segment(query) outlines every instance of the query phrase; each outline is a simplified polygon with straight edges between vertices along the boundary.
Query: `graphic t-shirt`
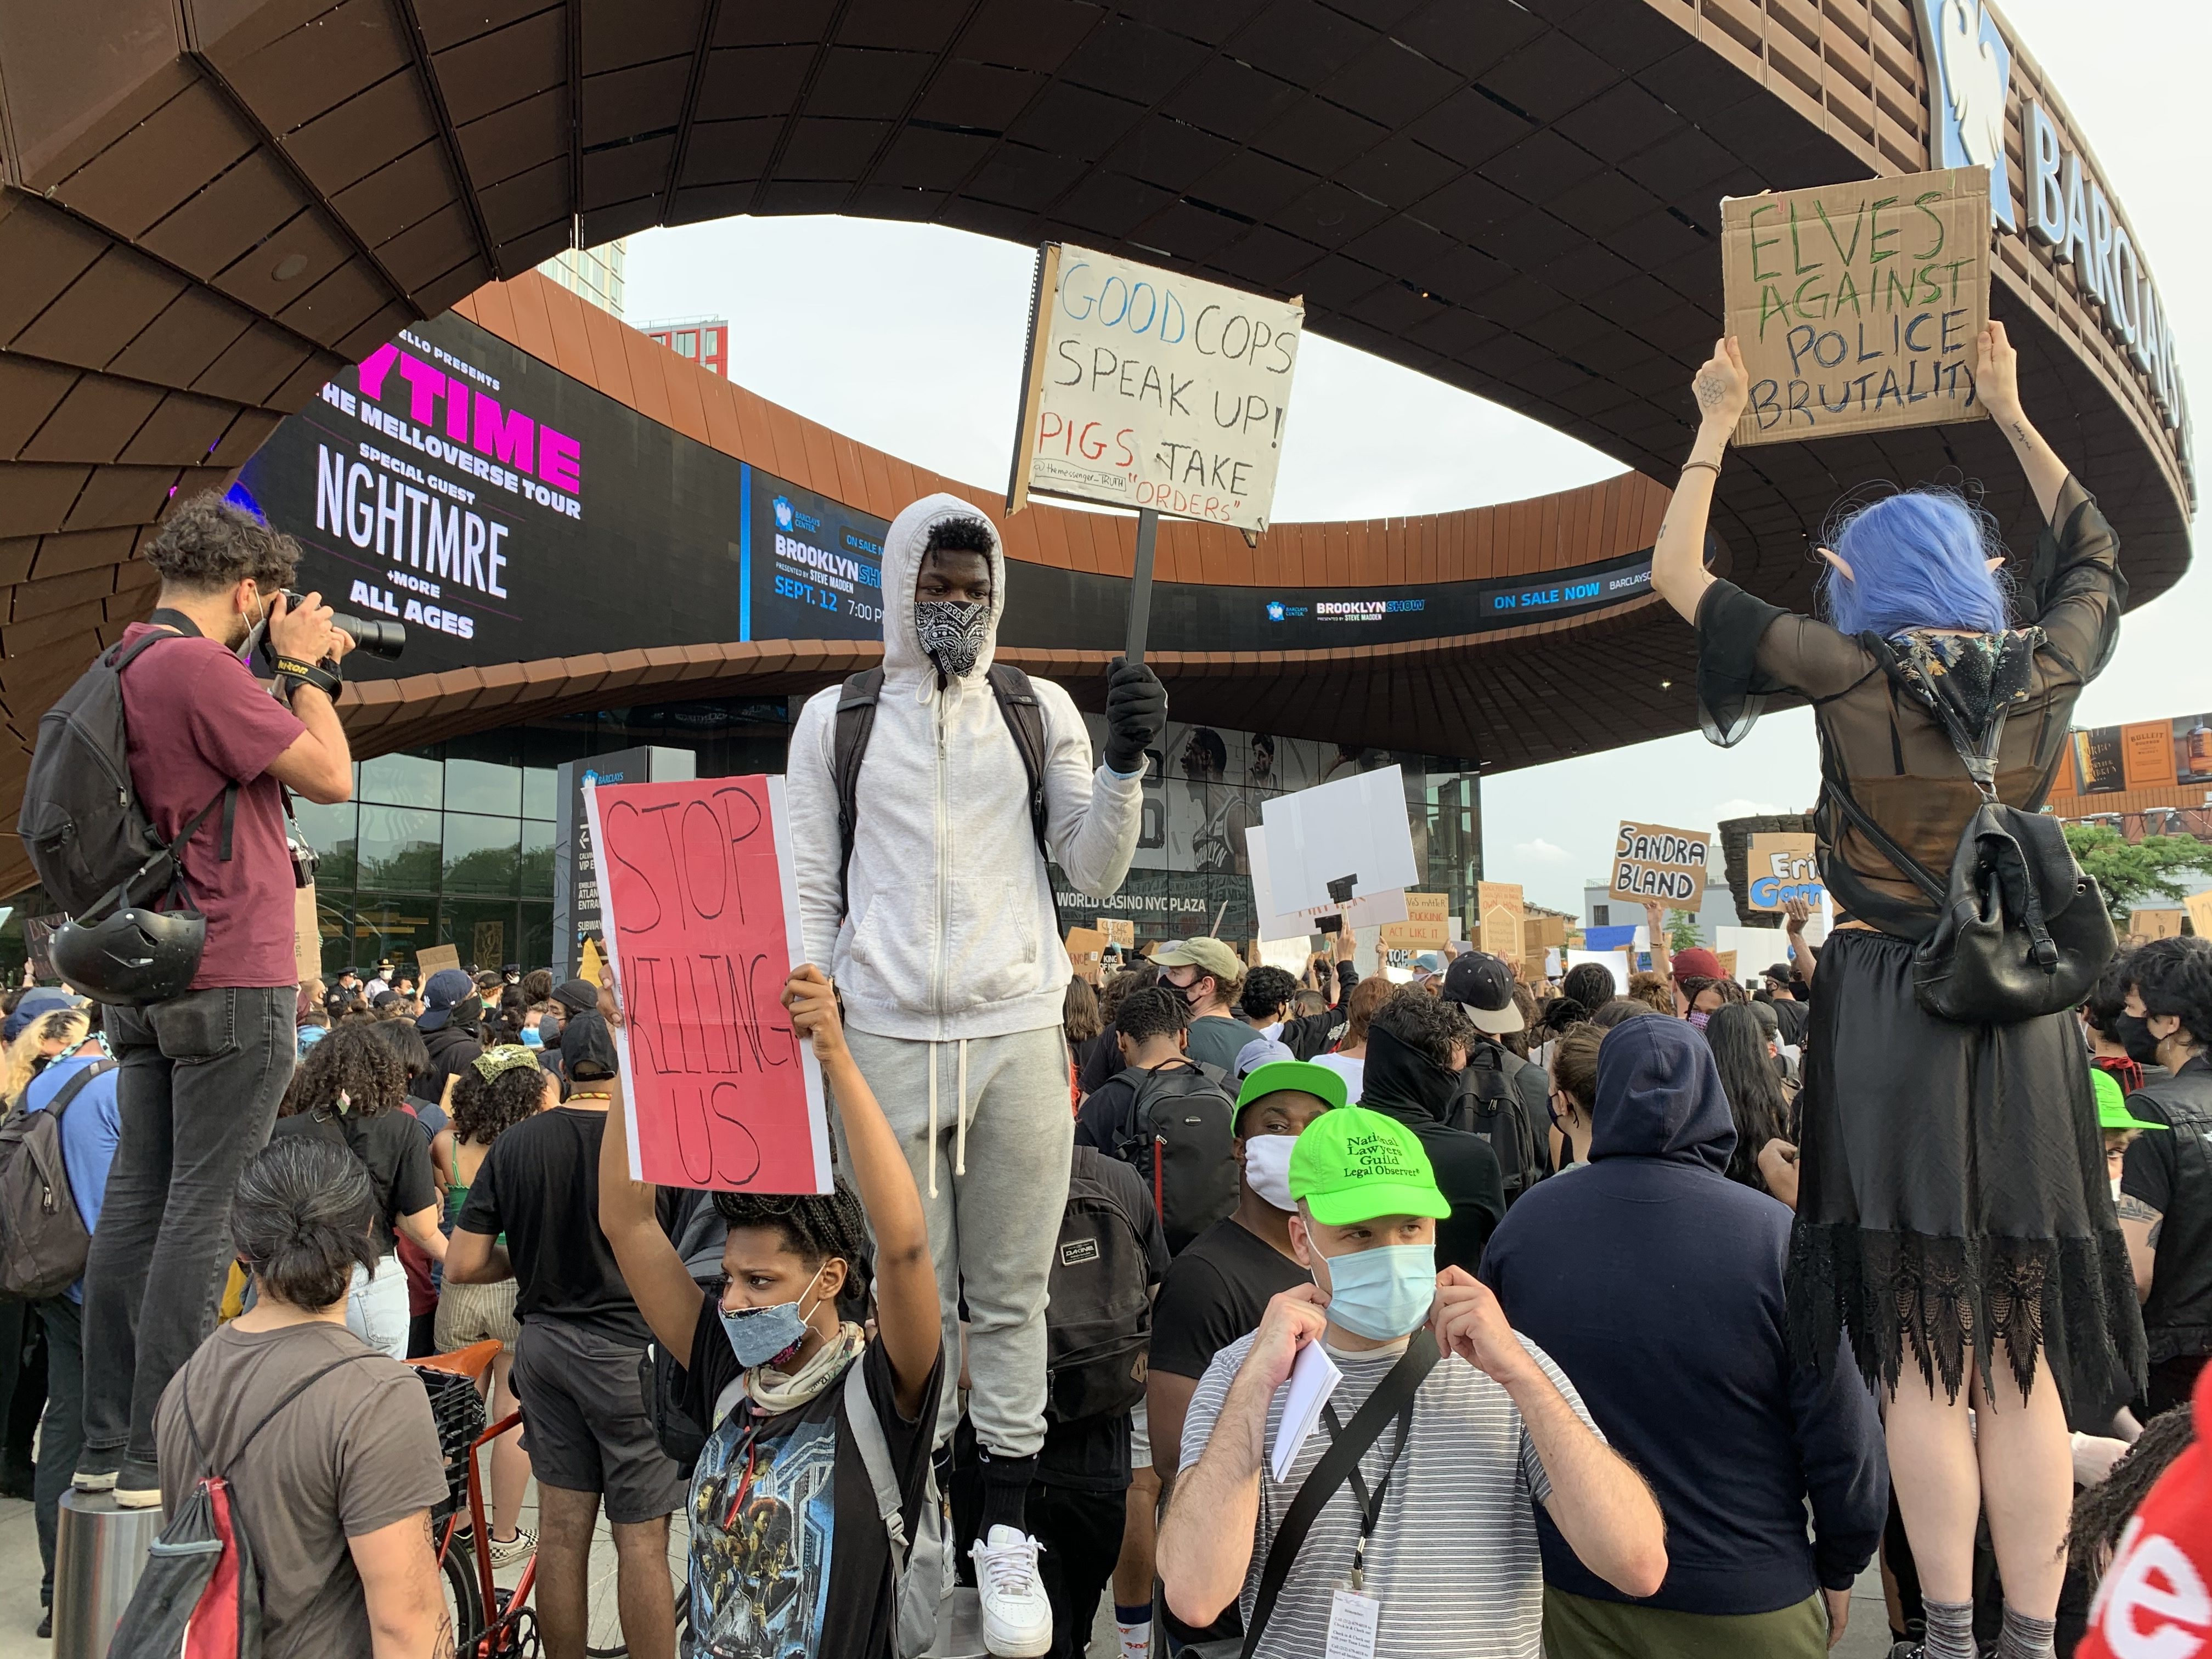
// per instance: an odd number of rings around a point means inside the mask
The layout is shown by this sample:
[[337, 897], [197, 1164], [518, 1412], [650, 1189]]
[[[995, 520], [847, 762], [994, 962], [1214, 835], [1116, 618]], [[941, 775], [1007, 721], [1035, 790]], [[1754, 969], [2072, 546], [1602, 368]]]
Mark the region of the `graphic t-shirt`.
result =
[[1217, 1352], [1256, 1329], [1269, 1298], [1313, 1279], [1310, 1272], [1231, 1217], [1220, 1222], [1199, 1237], [1168, 1268], [1155, 1305], [1148, 1367], [1180, 1376], [1201, 1378]]
[[455, 1226], [491, 1237], [503, 1234], [518, 1286], [517, 1311], [520, 1319], [557, 1318], [595, 1329], [611, 1339], [642, 1348], [652, 1340], [598, 1221], [599, 1152], [606, 1111], [565, 1106], [540, 1112], [500, 1133], [478, 1168]]
[[[775, 1417], [757, 1417], [742, 1397], [716, 1422], [716, 1407], [740, 1372], [710, 1291], [705, 1293], [678, 1403], [696, 1422], [712, 1425], [693, 1474], [689, 1497], [690, 1626], [695, 1653], [737, 1659], [873, 1659], [889, 1652], [895, 1609], [889, 1545], [871, 1482], [845, 1416], [847, 1376], [840, 1376], [805, 1407]], [[892, 1370], [880, 1340], [870, 1340], [858, 1360], [898, 1480], [908, 1536], [915, 1536], [927, 1476], [944, 1364], [941, 1352], [913, 1419], [900, 1414]]]
[[[190, 988], [285, 987], [298, 982], [295, 948], [295, 877], [284, 833], [281, 787], [266, 769], [306, 732], [302, 723], [273, 698], [240, 659], [213, 640], [187, 637], [166, 640], [148, 647], [121, 676], [132, 786], [157, 835], [170, 840], [210, 801], [219, 802], [183, 851], [183, 865], [193, 901], [206, 917], [206, 946]], [[220, 858], [223, 811], [218, 799], [228, 784], [238, 784], [230, 860]], [[137, 623], [124, 631], [125, 644], [158, 629]]]
[[[1375, 1653], [1382, 1659], [1539, 1659], [1544, 1584], [1534, 1504], [1548, 1501], [1551, 1484], [1516, 1405], [1501, 1385], [1454, 1355], [1444, 1355], [1419, 1387], [1402, 1451], [1395, 1424], [1386, 1425], [1358, 1464], [1370, 1494], [1389, 1478], [1373, 1537], [1365, 1550], [1365, 1589], [1381, 1602]], [[1333, 1592], [1345, 1579], [1360, 1531], [1360, 1507], [1348, 1480], [1322, 1505], [1279, 1596], [1255, 1651], [1269, 1659], [1310, 1659], [1326, 1651]], [[1283, 1483], [1263, 1462], [1252, 1558], [1239, 1606], [1249, 1621], [1268, 1550], [1297, 1492], [1329, 1445], [1330, 1431], [1320, 1426], [1302, 1444]], [[1181, 1459], [1186, 1471], [1197, 1464], [1252, 1339], [1249, 1334], [1218, 1354], [1194, 1392], [1184, 1423]], [[1328, 1403], [1346, 1425], [1403, 1353], [1401, 1344], [1365, 1353], [1330, 1352], [1344, 1376]], [[1598, 1432], [1577, 1391], [1546, 1354], [1523, 1337], [1522, 1342], [1585, 1425]], [[1272, 1398], [1262, 1444], [1273, 1450], [1287, 1394], [1287, 1382]]]

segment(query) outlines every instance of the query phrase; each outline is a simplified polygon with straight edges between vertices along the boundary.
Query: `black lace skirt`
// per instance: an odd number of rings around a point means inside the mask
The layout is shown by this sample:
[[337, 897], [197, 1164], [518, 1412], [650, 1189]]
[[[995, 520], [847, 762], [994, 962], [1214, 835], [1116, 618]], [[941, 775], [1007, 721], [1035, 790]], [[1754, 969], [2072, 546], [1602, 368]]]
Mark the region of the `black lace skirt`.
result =
[[1923, 1012], [1912, 995], [1911, 943], [1879, 933], [1844, 928], [1832, 934], [1818, 961], [1802, 1104], [1800, 1193], [1787, 1285], [1793, 1340], [1801, 1358], [1826, 1368], [1846, 1332], [1859, 1367], [1880, 1394], [1893, 1392], [1907, 1355], [1926, 1381], [1955, 1399], [1972, 1356], [1990, 1380], [1999, 1341], [2024, 1394], [2044, 1349], [2071, 1410], [2084, 1413], [2140, 1390], [2145, 1367], [2144, 1335], [2124, 1243], [2117, 1224], [2079, 1023], [2069, 1012], [2004, 1026], [1961, 1026]]

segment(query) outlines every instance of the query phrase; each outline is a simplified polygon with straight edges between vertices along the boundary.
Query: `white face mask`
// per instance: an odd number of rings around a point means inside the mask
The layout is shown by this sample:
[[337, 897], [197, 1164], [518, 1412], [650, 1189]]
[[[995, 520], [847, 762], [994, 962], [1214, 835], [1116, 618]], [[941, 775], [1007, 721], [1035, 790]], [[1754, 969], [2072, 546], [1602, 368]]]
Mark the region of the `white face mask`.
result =
[[1260, 1134], [1247, 1139], [1244, 1143], [1244, 1176], [1251, 1189], [1270, 1206], [1288, 1213], [1297, 1207], [1288, 1186], [1288, 1167], [1297, 1137], [1290, 1134]]

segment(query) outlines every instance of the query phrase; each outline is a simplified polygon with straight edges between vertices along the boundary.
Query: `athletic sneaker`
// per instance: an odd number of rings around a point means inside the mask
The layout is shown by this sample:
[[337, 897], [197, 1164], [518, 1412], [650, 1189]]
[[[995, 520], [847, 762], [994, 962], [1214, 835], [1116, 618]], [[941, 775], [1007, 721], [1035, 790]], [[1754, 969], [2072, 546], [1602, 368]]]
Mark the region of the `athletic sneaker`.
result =
[[126, 1509], [152, 1509], [161, 1506], [162, 1497], [158, 1466], [155, 1463], [125, 1457], [115, 1479], [112, 1497], [118, 1506]]
[[122, 1457], [120, 1447], [97, 1450], [88, 1448], [81, 1455], [78, 1464], [72, 1475], [72, 1486], [80, 1492], [103, 1492], [113, 1490]]
[[978, 1583], [985, 1649], [996, 1659], [1039, 1659], [1051, 1650], [1053, 1632], [1052, 1612], [1037, 1571], [1038, 1542], [1015, 1528], [994, 1524], [986, 1539], [975, 1541], [971, 1550]]

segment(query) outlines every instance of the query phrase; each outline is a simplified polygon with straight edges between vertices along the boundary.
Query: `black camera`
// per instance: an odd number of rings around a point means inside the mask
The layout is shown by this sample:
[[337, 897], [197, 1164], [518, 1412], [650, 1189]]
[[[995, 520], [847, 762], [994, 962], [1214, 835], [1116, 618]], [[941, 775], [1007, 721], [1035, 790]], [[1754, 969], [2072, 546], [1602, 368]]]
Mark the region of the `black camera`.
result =
[[[406, 646], [406, 629], [401, 623], [384, 620], [370, 620], [334, 611], [331, 618], [331, 625], [352, 639], [356, 647], [371, 654], [388, 660], [399, 659]], [[287, 591], [284, 595], [289, 609], [295, 609], [303, 603], [304, 596], [297, 591]]]

